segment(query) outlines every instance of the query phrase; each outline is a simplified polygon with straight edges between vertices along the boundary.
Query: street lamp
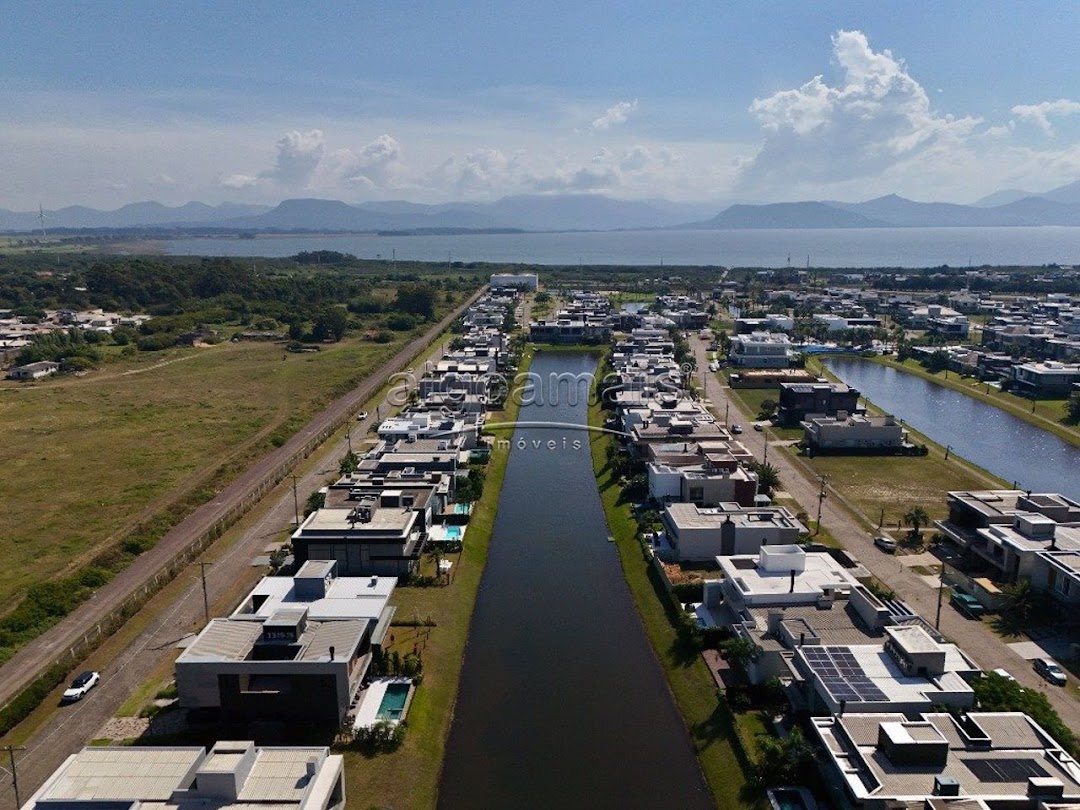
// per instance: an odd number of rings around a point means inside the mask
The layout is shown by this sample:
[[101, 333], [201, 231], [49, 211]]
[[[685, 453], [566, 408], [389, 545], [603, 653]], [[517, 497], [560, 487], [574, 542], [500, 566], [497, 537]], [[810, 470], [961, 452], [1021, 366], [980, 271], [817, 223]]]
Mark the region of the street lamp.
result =
[[821, 476], [820, 481], [820, 487], [818, 501], [817, 517], [814, 535], [816, 536], [820, 531], [821, 518], [823, 502], [827, 495], [827, 490], [828, 476]]

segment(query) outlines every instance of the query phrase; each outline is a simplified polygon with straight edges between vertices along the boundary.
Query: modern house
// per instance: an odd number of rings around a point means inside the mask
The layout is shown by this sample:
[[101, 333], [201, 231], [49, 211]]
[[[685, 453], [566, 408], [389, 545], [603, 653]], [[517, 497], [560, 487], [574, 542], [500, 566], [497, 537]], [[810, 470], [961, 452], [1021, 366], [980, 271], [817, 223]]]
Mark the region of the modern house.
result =
[[757, 554], [763, 545], [791, 545], [808, 531], [785, 507], [748, 508], [735, 503], [726, 503], [713, 507], [701, 507], [693, 503], [674, 503], [666, 506], [661, 516], [667, 547], [666, 553], [678, 561], [711, 560], [718, 556]]
[[387, 605], [397, 581], [388, 577], [338, 577], [334, 561], [308, 561], [294, 577], [265, 577], [230, 618], [214, 618], [178, 657], [175, 666], [177, 690], [181, 708], [219, 710], [224, 717], [236, 720], [276, 719], [336, 726], [342, 722], [370, 664], [373, 648], [382, 644], [394, 611]]
[[208, 751], [201, 747], [128, 746], [87, 747], [67, 758], [23, 806], [21, 810], [212, 810], [339, 810], [345, 806], [343, 758], [324, 747], [256, 747], [252, 741], [219, 741]]
[[415, 570], [423, 545], [423, 524], [417, 506], [403, 491], [386, 489], [378, 495], [365, 496], [345, 508], [322, 508], [311, 513], [291, 536], [291, 542], [298, 564], [310, 560], [335, 560], [342, 576], [405, 576]]
[[974, 810], [1046, 810], [1076, 806], [1080, 798], [1080, 766], [1031, 717], [1018, 712], [922, 713], [918, 720], [891, 709], [885, 713], [853, 714], [811, 718], [814, 730], [825, 751], [826, 779], [843, 788], [844, 798], [854, 806], [868, 810], [970, 808]]
[[754, 332], [747, 335], [737, 335], [732, 337], [728, 355], [729, 360], [733, 366], [749, 368], [786, 368], [790, 365], [795, 353], [788, 335], [768, 332]]
[[810, 415], [819, 415], [836, 417], [838, 413], [853, 414], [859, 412], [858, 402], [861, 395], [859, 390], [841, 383], [814, 382], [816, 383], [781, 383], [777, 416], [780, 423], [785, 426], [797, 426]]
[[842, 452], [867, 454], [903, 451], [906, 443], [906, 432], [892, 415], [872, 416], [861, 414], [849, 414], [844, 411], [838, 411], [835, 417], [811, 415], [801, 423], [804, 431], [803, 443], [814, 453]]
[[649, 496], [658, 503], [681, 501], [707, 507], [732, 502], [749, 507], [754, 506], [758, 490], [757, 475], [741, 466], [732, 455], [724, 457], [717, 456], [705, 457], [701, 464], [680, 466], [654, 461], [647, 464]]
[[1080, 382], [1080, 364], [1067, 364], [1054, 361], [1021, 364], [1013, 366], [1014, 380], [1014, 390], [1019, 394], [1035, 398], [1048, 397], [1067, 397], [1073, 389], [1074, 384]]

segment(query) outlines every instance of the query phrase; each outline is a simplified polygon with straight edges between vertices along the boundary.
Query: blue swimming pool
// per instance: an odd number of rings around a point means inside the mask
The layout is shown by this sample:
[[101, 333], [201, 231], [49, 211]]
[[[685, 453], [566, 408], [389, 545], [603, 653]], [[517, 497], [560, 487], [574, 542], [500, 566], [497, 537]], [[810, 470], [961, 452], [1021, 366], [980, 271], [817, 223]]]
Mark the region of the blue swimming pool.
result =
[[387, 686], [376, 716], [380, 720], [400, 720], [411, 688], [411, 683], [393, 683]]
[[462, 527], [455, 525], [448, 525], [443, 528], [447, 538], [453, 540], [460, 540], [463, 534]]

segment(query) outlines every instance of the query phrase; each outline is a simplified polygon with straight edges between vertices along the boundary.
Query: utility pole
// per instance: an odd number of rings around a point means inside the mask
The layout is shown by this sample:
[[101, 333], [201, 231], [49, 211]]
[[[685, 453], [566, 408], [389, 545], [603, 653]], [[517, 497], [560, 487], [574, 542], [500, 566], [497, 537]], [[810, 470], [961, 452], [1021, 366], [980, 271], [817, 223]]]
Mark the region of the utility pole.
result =
[[293, 473], [291, 476], [293, 484], [294, 506], [295, 525], [298, 529], [300, 524], [298, 503], [297, 484], [297, 476]]
[[729, 419], [730, 402], [725, 403], [725, 428], [730, 424]]
[[18, 747], [10, 745], [6, 745], [2, 747], [8, 751], [10, 761], [12, 778], [12, 784], [14, 789], [15, 797], [16, 810], [21, 806], [21, 802], [19, 788], [17, 778], [16, 764], [14, 756], [14, 751], [25, 751], [26, 747]]
[[943, 598], [944, 584], [943, 576], [945, 563], [943, 561], [939, 570], [939, 586], [938, 591], [935, 624], [935, 629], [939, 631]]
[[206, 577], [206, 567], [213, 564], [209, 562], [201, 561], [198, 563], [201, 568], [201, 574], [204, 608], [204, 612], [206, 624], [209, 624], [210, 619], [209, 612], [209, 605], [207, 584]]
[[351, 441], [351, 425], [346, 432], [346, 437], [348, 445], [348, 452], [350, 456], [354, 453], [353, 452]]
[[880, 513], [879, 520], [878, 529], [881, 530], [883, 525], [884, 519], [884, 507], [882, 507]]
[[763, 467], [767, 465], [768, 447], [768, 443], [767, 438], [764, 442], [763, 465]]
[[820, 527], [823, 501], [827, 496], [827, 489], [828, 476], [822, 476], [820, 480], [820, 487], [818, 501], [817, 517], [814, 535], [816, 536], [820, 531]]

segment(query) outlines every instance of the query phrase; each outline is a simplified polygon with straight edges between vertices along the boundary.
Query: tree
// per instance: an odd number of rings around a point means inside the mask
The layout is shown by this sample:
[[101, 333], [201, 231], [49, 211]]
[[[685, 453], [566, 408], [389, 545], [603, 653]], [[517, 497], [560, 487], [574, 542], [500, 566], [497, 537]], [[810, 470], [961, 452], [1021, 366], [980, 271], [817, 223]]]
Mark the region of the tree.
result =
[[721, 643], [720, 649], [726, 659], [735, 666], [744, 672], [750, 662], [758, 653], [759, 649], [753, 641], [741, 636], [734, 636]]
[[306, 500], [304, 513], [305, 517], [322, 508], [325, 504], [325, 493], [319, 491], [315, 491], [310, 494]]
[[771, 465], [758, 462], [754, 462], [752, 469], [758, 475], [758, 489], [761, 494], [771, 496], [775, 490], [779, 488], [780, 484], [779, 471]]
[[323, 341], [327, 340], [340, 341], [344, 336], [347, 330], [349, 321], [347, 312], [339, 306], [327, 306], [320, 310], [316, 317], [312, 332], [312, 338], [316, 341]]
[[1066, 421], [1071, 424], [1080, 424], [1080, 392], [1073, 392], [1070, 396], [1065, 405], [1066, 415]]
[[430, 319], [434, 317], [434, 307], [437, 294], [431, 285], [424, 283], [405, 283], [398, 288], [393, 306], [395, 310], [405, 313], [419, 315], [425, 318]]
[[359, 458], [355, 453], [347, 452], [341, 459], [339, 463], [339, 473], [342, 475], [346, 475], [356, 471], [359, 465]]
[[778, 407], [778, 403], [774, 400], [770, 398], [766, 398], [761, 402], [759, 410], [759, 416], [764, 419], [769, 419], [774, 415]]
[[941, 372], [948, 368], [949, 355], [943, 350], [938, 350], [929, 356], [924, 363], [925, 367], [929, 372], [934, 373]]
[[916, 506], [903, 515], [903, 523], [911, 528], [911, 535], [914, 536], [918, 535], [921, 528], [930, 524], [930, 518], [926, 511], [920, 506]]
[[803, 765], [813, 760], [815, 756], [813, 745], [804, 737], [800, 729], [796, 727], [783, 739], [767, 735], [761, 736], [758, 741], [758, 756], [754, 766], [758, 783], [764, 786], [772, 786], [789, 784], [799, 781], [799, 772]]
[[1033, 624], [1046, 620], [1052, 609], [1050, 597], [1034, 588], [1030, 578], [1025, 577], [1004, 587], [1005, 601], [1001, 609], [1002, 616], [1009, 624], [1018, 627], [1029, 627]]

